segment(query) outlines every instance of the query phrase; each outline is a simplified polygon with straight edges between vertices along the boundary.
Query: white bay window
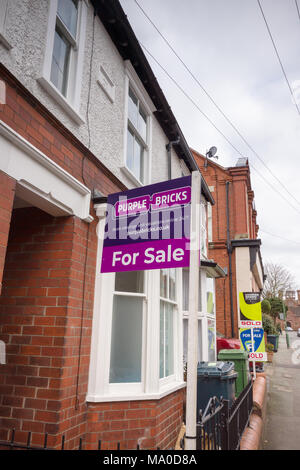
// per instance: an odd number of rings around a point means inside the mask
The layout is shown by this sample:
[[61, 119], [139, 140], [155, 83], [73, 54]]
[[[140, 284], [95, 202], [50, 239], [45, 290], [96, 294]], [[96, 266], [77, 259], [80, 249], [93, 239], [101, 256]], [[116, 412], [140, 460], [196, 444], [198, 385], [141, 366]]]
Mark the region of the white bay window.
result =
[[[158, 399], [186, 385], [183, 380], [182, 341], [181, 282], [181, 269], [156, 270], [100, 274], [100, 265], [102, 250], [102, 241], [99, 239], [97, 260], [90, 368], [87, 401], [93, 402], [152, 399]], [[104, 210], [97, 209], [97, 215], [101, 217], [99, 233], [104, 230]]]
[[[198, 362], [203, 361], [211, 361], [215, 360], [215, 280], [210, 275], [206, 273], [205, 269], [201, 268], [199, 272], [198, 313]], [[182, 293], [183, 305], [183, 354], [184, 362], [187, 362], [188, 338], [188, 332], [189, 284], [189, 269], [185, 268], [183, 271]]]

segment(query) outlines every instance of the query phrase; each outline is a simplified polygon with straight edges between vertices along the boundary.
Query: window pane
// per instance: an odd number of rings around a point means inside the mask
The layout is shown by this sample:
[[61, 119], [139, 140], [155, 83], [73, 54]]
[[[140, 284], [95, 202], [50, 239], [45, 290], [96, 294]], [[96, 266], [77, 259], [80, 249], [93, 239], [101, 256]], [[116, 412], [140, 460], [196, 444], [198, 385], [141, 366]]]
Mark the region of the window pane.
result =
[[173, 306], [166, 302], [161, 301], [160, 306], [160, 378], [166, 377], [174, 373], [174, 327]]
[[143, 170], [143, 148], [135, 138], [134, 147], [134, 165], [133, 172], [137, 179], [143, 182], [144, 177], [143, 176], [144, 171]]
[[68, 69], [70, 50], [70, 45], [60, 33], [57, 29], [55, 33], [53, 53], [52, 59], [51, 74], [50, 78], [52, 83], [57, 87], [60, 92], [64, 95], [66, 94], [66, 89]]
[[111, 350], [110, 371], [110, 383], [133, 383], [141, 382], [142, 347], [143, 309], [143, 299], [135, 297], [128, 297], [115, 295], [114, 299], [112, 325]]
[[165, 310], [165, 375], [166, 377], [174, 373], [174, 343], [173, 320], [173, 305], [166, 303]]
[[176, 299], [176, 288], [175, 290], [176, 282], [176, 270], [174, 269], [169, 269], [169, 299], [175, 301]]
[[161, 270], [160, 271], [160, 296], [164, 298], [168, 298], [168, 271], [167, 269], [163, 269]]
[[210, 320], [208, 320], [208, 359], [210, 362], [214, 362], [216, 360], [215, 341], [215, 325], [214, 321]]
[[145, 112], [140, 108], [139, 112], [139, 116], [138, 129], [140, 134], [145, 141], [146, 141], [147, 135], [147, 117]]
[[[183, 269], [182, 283], [183, 291], [183, 311], [188, 311], [189, 307], [189, 269]], [[199, 271], [199, 281], [198, 302], [198, 311], [201, 312], [202, 310], [201, 286], [201, 271]]]
[[144, 271], [131, 271], [129, 272], [120, 272], [116, 273], [115, 280], [115, 291], [121, 292], [144, 293]]
[[128, 128], [127, 137], [127, 151], [126, 164], [129, 169], [133, 172], [134, 162], [134, 137], [131, 131]]
[[[185, 364], [187, 362], [188, 350], [188, 319], [184, 319], [183, 322], [183, 356]], [[201, 320], [198, 320], [198, 361], [199, 363], [202, 359], [201, 347], [202, 343], [202, 335], [201, 337], [202, 331], [202, 327]]]
[[138, 101], [131, 89], [129, 89], [128, 108], [128, 116], [132, 124], [138, 129]]
[[76, 0], [59, 0], [58, 3], [58, 9], [57, 13], [58, 15], [74, 38], [76, 38], [77, 23], [78, 9], [78, 1]]
[[214, 279], [207, 276], [206, 281], [207, 301], [207, 313], [213, 314], [215, 313], [214, 296]]
[[164, 303], [162, 302], [160, 302], [160, 378], [163, 378], [164, 376]]

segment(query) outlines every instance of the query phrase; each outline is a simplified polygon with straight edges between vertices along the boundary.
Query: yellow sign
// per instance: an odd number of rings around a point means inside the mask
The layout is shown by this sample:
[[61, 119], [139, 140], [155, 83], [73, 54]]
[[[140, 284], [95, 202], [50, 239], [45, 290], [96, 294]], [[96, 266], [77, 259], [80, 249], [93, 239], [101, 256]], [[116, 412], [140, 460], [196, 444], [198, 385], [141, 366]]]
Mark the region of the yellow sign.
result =
[[239, 305], [240, 309], [239, 326], [241, 328], [258, 328], [262, 327], [262, 315], [260, 298], [260, 294], [251, 292], [252, 293], [243, 292], [239, 292]]

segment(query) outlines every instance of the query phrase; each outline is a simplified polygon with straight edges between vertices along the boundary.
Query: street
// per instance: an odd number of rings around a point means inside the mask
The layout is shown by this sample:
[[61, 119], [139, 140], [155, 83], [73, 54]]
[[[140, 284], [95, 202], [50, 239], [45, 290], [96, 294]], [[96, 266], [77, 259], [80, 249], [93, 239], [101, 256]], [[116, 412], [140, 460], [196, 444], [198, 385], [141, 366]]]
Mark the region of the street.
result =
[[[300, 450], [300, 363], [296, 364], [295, 357], [295, 351], [300, 349], [300, 338], [297, 338], [296, 332], [289, 332], [290, 344], [289, 350], [286, 344], [286, 335], [284, 331], [279, 340], [279, 345], [278, 352], [273, 354], [273, 363], [266, 366], [267, 384], [267, 403], [266, 418], [263, 436], [262, 446], [263, 450]], [[299, 344], [295, 344], [296, 349], [292, 348], [293, 343], [298, 340]]]

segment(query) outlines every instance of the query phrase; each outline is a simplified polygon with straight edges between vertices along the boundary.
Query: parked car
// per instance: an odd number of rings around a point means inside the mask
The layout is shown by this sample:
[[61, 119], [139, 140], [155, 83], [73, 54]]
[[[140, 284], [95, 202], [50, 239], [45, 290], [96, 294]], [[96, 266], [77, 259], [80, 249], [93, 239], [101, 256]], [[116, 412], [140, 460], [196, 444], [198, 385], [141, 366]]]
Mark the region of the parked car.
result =
[[300, 328], [298, 328], [297, 332], [297, 336], [300, 337]]
[[285, 329], [285, 331], [292, 331], [294, 330], [290, 327], [288, 325]]

